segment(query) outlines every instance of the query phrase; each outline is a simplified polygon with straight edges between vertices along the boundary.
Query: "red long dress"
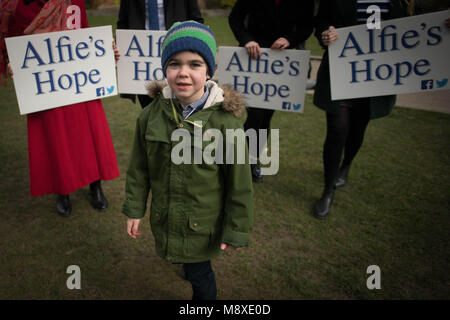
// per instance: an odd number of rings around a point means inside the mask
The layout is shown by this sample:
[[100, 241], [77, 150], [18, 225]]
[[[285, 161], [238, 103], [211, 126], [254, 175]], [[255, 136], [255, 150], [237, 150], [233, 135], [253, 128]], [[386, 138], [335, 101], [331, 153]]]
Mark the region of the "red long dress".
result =
[[[97, 180], [110, 180], [119, 176], [116, 156], [110, 132], [101, 100], [94, 100], [38, 112], [27, 115], [30, 186], [31, 195], [36, 196], [53, 193], [66, 195]], [[9, 36], [23, 35], [25, 29], [39, 12], [45, 2], [43, 0], [39, 0], [26, 5], [19, 0], [15, 14], [9, 26]], [[72, 0], [72, 4], [81, 7], [81, 28], [88, 27], [84, 0]]]

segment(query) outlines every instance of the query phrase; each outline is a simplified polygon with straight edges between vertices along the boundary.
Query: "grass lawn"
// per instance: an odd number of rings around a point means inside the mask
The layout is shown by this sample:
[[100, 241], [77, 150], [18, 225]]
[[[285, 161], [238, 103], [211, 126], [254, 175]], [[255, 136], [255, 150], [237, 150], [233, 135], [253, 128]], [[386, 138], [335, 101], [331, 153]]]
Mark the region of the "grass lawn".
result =
[[[219, 299], [448, 299], [450, 295], [449, 207], [450, 191], [450, 155], [448, 143], [450, 136], [450, 115], [396, 107], [390, 116], [370, 123], [364, 144], [352, 167], [348, 185], [337, 191], [330, 218], [320, 221], [312, 217], [311, 210], [321, 191], [323, 181], [322, 148], [325, 135], [325, 117], [323, 112], [312, 105], [312, 96], [307, 95], [304, 114], [276, 112], [271, 126], [280, 130], [280, 169], [277, 175], [265, 177], [264, 183], [255, 185], [255, 220], [250, 247], [233, 253], [225, 253], [213, 262], [218, 285]], [[124, 197], [125, 176], [135, 123], [141, 107], [117, 96], [103, 100], [117, 155], [121, 177], [104, 183], [104, 190], [110, 202], [110, 208], [105, 212], [97, 212], [88, 204], [88, 186], [71, 194], [73, 212], [70, 218], [60, 218], [55, 211], [55, 195], [34, 198], [29, 195], [26, 117], [19, 114], [12, 82], [5, 88], [0, 86], [0, 158], [2, 162], [0, 169], [0, 299], [191, 299], [190, 285], [180, 277], [180, 266], [167, 263], [156, 255], [147, 215], [142, 224], [142, 236], [136, 240], [127, 237], [125, 227], [126, 217], [120, 213]], [[381, 290], [368, 290], [366, 268], [377, 264], [381, 270]], [[81, 269], [81, 290], [67, 290], [68, 265], [78, 265]], [[102, 21], [90, 17], [91, 26], [116, 22], [114, 17], [101, 17]], [[206, 20], [213, 28], [223, 26], [223, 22], [211, 18]], [[219, 43], [231, 43], [228, 33]]]

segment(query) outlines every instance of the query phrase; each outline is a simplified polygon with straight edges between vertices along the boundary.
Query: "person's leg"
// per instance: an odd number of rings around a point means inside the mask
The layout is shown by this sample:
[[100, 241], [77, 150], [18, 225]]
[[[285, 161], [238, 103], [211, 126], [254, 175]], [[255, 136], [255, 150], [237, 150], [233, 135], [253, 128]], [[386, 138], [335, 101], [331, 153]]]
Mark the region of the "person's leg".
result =
[[250, 147], [250, 143], [248, 139], [247, 141], [249, 146], [249, 156], [252, 161], [251, 166], [252, 177], [254, 182], [262, 182], [263, 178], [258, 162], [259, 156], [263, 149], [263, 148], [268, 140], [260, 140], [259, 133], [260, 129], [270, 129], [270, 121], [273, 114], [274, 110], [269, 110], [257, 108], [253, 108], [249, 107], [247, 110], [247, 119], [244, 125], [244, 129], [247, 133], [247, 130], [251, 129], [255, 130], [256, 136], [256, 144], [254, 147]]
[[193, 291], [193, 295], [192, 300], [215, 300], [217, 296], [217, 290], [215, 276], [211, 266], [210, 260], [205, 262], [195, 263], [187, 263], [183, 264], [183, 269], [185, 274], [185, 278], [191, 283]]
[[325, 186], [320, 199], [316, 204], [313, 212], [315, 217], [323, 219], [328, 216], [330, 208], [334, 195], [335, 186], [334, 185], [345, 144], [348, 136], [349, 128], [349, 108], [343, 104], [336, 113], [327, 112], [327, 135], [324, 145], [323, 154], [324, 174]]
[[108, 202], [102, 190], [101, 183], [100, 179], [90, 184], [91, 203], [92, 207], [98, 210], [104, 210], [108, 208]]
[[358, 99], [350, 110], [349, 118], [350, 120], [348, 138], [345, 145], [344, 153], [344, 157], [335, 182], [335, 187], [341, 187], [346, 183], [351, 164], [356, 155], [359, 151], [363, 143], [365, 131], [370, 120], [370, 107], [368, 99]]
[[59, 214], [64, 217], [68, 217], [71, 213], [72, 209], [72, 206], [70, 200], [69, 195], [63, 195], [57, 194], [56, 197], [56, 209], [58, 213]]

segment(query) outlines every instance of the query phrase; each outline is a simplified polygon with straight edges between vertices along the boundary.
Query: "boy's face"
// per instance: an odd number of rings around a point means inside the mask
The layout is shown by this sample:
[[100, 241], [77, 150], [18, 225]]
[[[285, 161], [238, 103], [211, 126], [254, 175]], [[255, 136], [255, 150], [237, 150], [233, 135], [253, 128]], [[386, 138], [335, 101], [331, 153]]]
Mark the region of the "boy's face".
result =
[[168, 84], [181, 104], [185, 106], [201, 98], [204, 93], [204, 87], [206, 82], [209, 78], [207, 71], [207, 65], [202, 56], [197, 53], [188, 51], [184, 51], [176, 54], [172, 57], [167, 64], [166, 73]]

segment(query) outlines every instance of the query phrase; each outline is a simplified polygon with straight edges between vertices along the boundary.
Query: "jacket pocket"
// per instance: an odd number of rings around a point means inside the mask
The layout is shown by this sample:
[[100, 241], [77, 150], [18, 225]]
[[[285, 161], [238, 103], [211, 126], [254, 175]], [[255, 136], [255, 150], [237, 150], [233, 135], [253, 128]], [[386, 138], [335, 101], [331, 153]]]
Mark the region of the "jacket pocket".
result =
[[194, 216], [190, 217], [188, 222], [189, 226], [187, 234], [186, 249], [188, 254], [192, 256], [207, 256], [211, 249], [217, 246], [217, 229], [216, 227], [218, 219], [218, 215], [213, 215], [211, 216]]

